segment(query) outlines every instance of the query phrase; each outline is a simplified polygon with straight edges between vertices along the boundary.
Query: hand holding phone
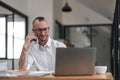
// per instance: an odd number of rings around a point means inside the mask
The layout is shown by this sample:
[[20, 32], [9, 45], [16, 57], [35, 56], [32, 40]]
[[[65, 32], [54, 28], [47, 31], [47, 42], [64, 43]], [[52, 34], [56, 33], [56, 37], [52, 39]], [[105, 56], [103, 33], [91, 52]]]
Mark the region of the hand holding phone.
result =
[[30, 31], [26, 37], [25, 42], [23, 46], [24, 50], [27, 50], [29, 46], [32, 41], [36, 41], [37, 39], [37, 37], [33, 31], [31, 33]]
[[26, 42], [30, 42], [38, 40], [37, 39], [37, 37], [33, 31], [31, 32], [29, 32], [26, 38]]
[[34, 35], [32, 40], [30, 41], [37, 41], [37, 37], [38, 36]]

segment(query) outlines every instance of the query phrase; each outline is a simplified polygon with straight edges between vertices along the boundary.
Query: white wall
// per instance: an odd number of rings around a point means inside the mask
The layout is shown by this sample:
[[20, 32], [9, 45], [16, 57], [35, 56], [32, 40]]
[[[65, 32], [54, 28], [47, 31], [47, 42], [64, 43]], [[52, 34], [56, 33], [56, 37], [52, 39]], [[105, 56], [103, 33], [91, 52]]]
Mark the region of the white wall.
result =
[[42, 16], [46, 18], [48, 22], [50, 29], [50, 36], [53, 37], [53, 0], [27, 0], [28, 2], [28, 6], [27, 10], [28, 8], [29, 22], [29, 30], [30, 32], [32, 28], [32, 24], [31, 24], [34, 18], [38, 16]]
[[[73, 0], [69, 0], [69, 3], [68, 3], [71, 7], [72, 8], [72, 12], [67, 12], [69, 13], [65, 12], [67, 13], [63, 12], [62, 16], [63, 14], [61, 23], [64, 25], [75, 25], [79, 24], [77, 25], [84, 24], [99, 24], [112, 23], [112, 22], [100, 14], [87, 7], [82, 4], [77, 2], [78, 1]], [[63, 2], [63, 6], [65, 3], [66, 2]]]
[[54, 8], [53, 6], [54, 10], [54, 14], [53, 12], [54, 16], [54, 20], [56, 20], [60, 22], [62, 21], [62, 12], [61, 8], [62, 10], [63, 1], [61, 0], [54, 0]]

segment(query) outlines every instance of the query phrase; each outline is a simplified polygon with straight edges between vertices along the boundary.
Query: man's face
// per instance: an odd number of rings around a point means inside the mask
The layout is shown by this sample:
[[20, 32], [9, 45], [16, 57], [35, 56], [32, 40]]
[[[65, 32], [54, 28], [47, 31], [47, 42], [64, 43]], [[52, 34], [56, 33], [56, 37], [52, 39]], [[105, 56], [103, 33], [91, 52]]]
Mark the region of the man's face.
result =
[[36, 20], [33, 25], [33, 30], [38, 38], [38, 40], [41, 42], [49, 40], [48, 39], [48, 31], [49, 33], [48, 29], [49, 29], [48, 25], [46, 21], [40, 21]]

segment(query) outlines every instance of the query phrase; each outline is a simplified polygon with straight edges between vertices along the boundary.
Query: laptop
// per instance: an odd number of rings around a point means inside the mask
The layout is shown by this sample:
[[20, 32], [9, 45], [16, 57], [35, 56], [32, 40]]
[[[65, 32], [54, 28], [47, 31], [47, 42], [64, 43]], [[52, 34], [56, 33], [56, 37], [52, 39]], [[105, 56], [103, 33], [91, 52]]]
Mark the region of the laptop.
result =
[[96, 48], [91, 47], [89, 48], [56, 48], [56, 55], [55, 70], [54, 75], [61, 76], [67, 75], [71, 76], [78, 75], [93, 75], [94, 73], [94, 69], [96, 58]]

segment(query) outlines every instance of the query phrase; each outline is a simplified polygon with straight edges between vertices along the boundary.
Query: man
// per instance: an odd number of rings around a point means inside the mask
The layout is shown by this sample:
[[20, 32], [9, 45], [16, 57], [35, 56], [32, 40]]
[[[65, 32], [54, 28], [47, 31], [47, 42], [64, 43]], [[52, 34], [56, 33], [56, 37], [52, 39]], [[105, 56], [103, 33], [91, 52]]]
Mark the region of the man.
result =
[[37, 70], [41, 70], [54, 71], [55, 65], [55, 55], [56, 47], [66, 47], [62, 42], [58, 42], [58, 41], [52, 39], [48, 36], [49, 32], [49, 27], [47, 21], [43, 18], [45, 17], [38, 17], [34, 19], [33, 22], [33, 27], [32, 32], [28, 33], [28, 35], [26, 37], [25, 42], [23, 46], [22, 52], [19, 60], [19, 70], [29, 70], [31, 65], [34, 64], [35, 64], [35, 65], [37, 69]]

